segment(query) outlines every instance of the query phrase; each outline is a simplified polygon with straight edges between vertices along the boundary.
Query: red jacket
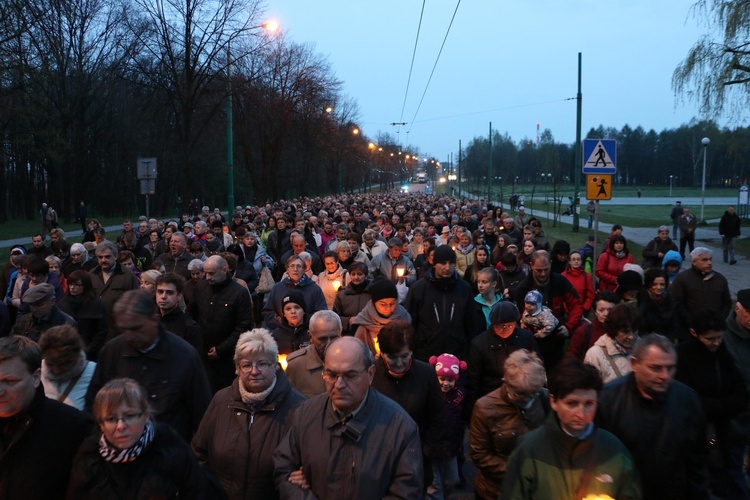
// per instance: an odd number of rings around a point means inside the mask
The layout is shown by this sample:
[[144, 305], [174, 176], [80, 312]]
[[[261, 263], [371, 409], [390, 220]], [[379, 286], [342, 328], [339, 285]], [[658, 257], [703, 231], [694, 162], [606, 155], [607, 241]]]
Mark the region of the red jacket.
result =
[[617, 258], [612, 250], [608, 249], [605, 253], [601, 254], [597, 262], [596, 273], [600, 280], [599, 289], [614, 291], [617, 285], [616, 279], [624, 270], [625, 264], [635, 264], [633, 256], [629, 253], [624, 258]]
[[[571, 358], [583, 359], [586, 353], [595, 343], [601, 336], [606, 335], [603, 324], [595, 318], [590, 322], [584, 320], [579, 327], [572, 333], [569, 345], [565, 355], [566, 358]], [[591, 330], [590, 336], [588, 330], [590, 324]], [[586, 338], [588, 335], [588, 343]]]
[[583, 268], [576, 270], [569, 268], [567, 268], [562, 274], [573, 286], [575, 290], [576, 290], [583, 305], [584, 315], [591, 309], [595, 293], [593, 278], [590, 273], [585, 272]]

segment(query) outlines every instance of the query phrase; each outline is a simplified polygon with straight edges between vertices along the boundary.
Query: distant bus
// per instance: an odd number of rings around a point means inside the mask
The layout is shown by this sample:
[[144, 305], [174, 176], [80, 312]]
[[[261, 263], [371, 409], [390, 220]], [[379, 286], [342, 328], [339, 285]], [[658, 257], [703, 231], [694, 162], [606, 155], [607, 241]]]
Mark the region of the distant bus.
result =
[[421, 183], [427, 183], [427, 176], [426, 172], [418, 172], [416, 175], [416, 182]]

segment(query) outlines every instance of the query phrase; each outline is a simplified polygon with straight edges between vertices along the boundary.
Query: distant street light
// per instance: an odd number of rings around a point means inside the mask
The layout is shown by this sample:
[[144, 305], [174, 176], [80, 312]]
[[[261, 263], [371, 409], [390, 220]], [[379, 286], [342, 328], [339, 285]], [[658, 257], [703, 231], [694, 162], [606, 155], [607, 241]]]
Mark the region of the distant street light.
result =
[[672, 175], [669, 176], [670, 182], [670, 189], [669, 194], [670, 198], [672, 196], [673, 180], [674, 176]]
[[707, 147], [711, 140], [707, 137], [704, 137], [701, 141], [703, 148], [703, 161], [702, 184], [702, 190], [701, 213], [701, 222], [704, 222], [705, 188], [706, 180], [706, 169]]

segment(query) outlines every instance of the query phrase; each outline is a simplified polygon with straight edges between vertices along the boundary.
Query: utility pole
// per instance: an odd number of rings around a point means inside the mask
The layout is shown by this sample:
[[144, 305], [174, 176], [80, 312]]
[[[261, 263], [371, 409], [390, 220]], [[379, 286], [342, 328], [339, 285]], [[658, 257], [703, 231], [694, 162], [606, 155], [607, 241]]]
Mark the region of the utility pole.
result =
[[489, 126], [489, 156], [487, 186], [488, 186], [487, 191], [487, 204], [490, 204], [491, 197], [492, 175], [492, 125], [490, 121]]
[[572, 232], [579, 232], [580, 191], [582, 164], [581, 140], [582, 114], [581, 72], [582, 64], [582, 55], [579, 51], [578, 56], [578, 90], [576, 98], [577, 104], [576, 135], [574, 170], [574, 204], [573, 223]]

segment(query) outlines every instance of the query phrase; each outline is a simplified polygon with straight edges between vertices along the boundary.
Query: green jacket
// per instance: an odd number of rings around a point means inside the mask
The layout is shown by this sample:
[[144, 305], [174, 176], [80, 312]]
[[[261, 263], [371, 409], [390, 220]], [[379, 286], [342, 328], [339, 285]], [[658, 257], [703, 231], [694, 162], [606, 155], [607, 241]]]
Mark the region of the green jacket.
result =
[[[608, 495], [616, 500], [638, 499], [642, 497], [640, 486], [631, 456], [623, 444], [612, 434], [596, 427], [590, 436], [582, 441], [570, 436], [562, 430], [553, 411], [544, 425], [525, 436], [510, 457], [503, 483], [502, 500], [517, 499], [537, 499], [578, 500], [588, 495]], [[586, 468], [593, 468], [585, 488], [582, 484]]]

